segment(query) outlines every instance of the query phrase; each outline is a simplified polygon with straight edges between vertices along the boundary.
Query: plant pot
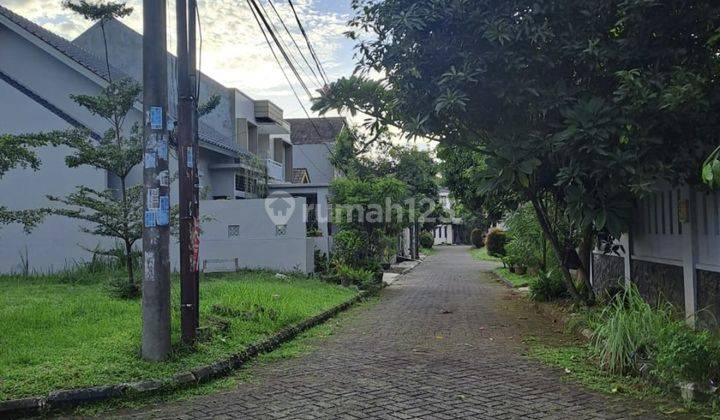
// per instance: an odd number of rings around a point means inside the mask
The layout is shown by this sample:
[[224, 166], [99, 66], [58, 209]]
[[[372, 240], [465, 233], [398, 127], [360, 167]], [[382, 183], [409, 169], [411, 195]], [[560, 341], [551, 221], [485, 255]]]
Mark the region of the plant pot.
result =
[[517, 266], [515, 270], [515, 273], [521, 275], [525, 275], [527, 271], [527, 268], [523, 266]]

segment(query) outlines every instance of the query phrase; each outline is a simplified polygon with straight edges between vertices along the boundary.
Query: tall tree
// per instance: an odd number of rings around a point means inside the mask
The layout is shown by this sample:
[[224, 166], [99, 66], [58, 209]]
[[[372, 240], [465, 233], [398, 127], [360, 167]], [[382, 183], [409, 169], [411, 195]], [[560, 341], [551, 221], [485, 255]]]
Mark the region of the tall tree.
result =
[[[559, 256], [571, 252], [567, 238], [576, 235], [581, 238], [581, 275], [589, 287], [589, 259], [593, 236], [601, 231], [616, 235], [627, 230], [632, 214], [633, 198], [644, 193], [662, 176], [677, 182], [696, 180], [699, 156], [706, 156], [708, 141], [718, 129], [718, 47], [708, 43], [720, 25], [720, 5], [710, 1], [656, 0], [453, 0], [353, 0], [356, 16], [350, 23], [356, 30], [348, 35], [358, 42], [359, 74], [334, 82], [315, 105], [316, 110], [340, 109], [364, 113], [385, 124], [393, 124], [414, 135], [430, 137], [457, 151], [471, 151], [482, 155], [485, 168], [476, 172], [473, 182], [481, 196], [513, 196], [532, 204], [544, 233]], [[548, 202], [571, 218], [571, 232], [561, 232], [551, 219]], [[568, 269], [562, 270], [568, 290], [577, 300], [592, 301], [591, 287], [583, 297], [574, 285]], [[386, 75], [380, 81], [363, 76], [371, 70]]]
[[[95, 139], [90, 136], [75, 137], [64, 142], [74, 151], [66, 159], [67, 165], [72, 168], [86, 165], [107, 171], [112, 177], [111, 182], [117, 182], [116, 186], [101, 191], [85, 186], [78, 186], [75, 192], [65, 197], [47, 196], [50, 200], [63, 204], [64, 208], [53, 210], [57, 214], [89, 222], [89, 225], [81, 227], [82, 231], [95, 235], [119, 239], [123, 245], [123, 256], [128, 275], [127, 296], [140, 294], [134, 274], [133, 246], [142, 236], [143, 197], [141, 185], [128, 185], [128, 177], [132, 169], [142, 161], [142, 133], [138, 123], [128, 128], [125, 120], [142, 90], [141, 85], [129, 78], [112, 79], [104, 27], [105, 22], [111, 19], [128, 15], [133, 10], [122, 3], [107, 3], [91, 4], [83, 0], [78, 3], [66, 1], [64, 5], [87, 19], [100, 22], [102, 26], [109, 83], [101, 89], [98, 95], [73, 95], [72, 99], [80, 106], [106, 121], [110, 127], [101, 138]], [[117, 254], [112, 250], [104, 250], [111, 255]]]

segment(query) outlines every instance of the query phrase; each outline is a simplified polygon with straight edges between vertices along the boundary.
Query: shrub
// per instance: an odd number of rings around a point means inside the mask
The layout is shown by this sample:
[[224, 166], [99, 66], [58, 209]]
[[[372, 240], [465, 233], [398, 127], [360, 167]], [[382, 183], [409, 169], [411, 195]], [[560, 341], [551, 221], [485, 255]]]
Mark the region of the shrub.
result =
[[485, 244], [488, 254], [488, 255], [501, 258], [506, 255], [505, 246], [508, 240], [506, 232], [498, 228], [493, 228], [487, 235], [485, 239]]
[[472, 245], [479, 249], [483, 247], [485, 238], [484, 235], [484, 231], [481, 229], [476, 228], [471, 231], [471, 241]]
[[434, 237], [432, 233], [425, 231], [424, 231], [420, 233], [420, 237], [419, 239], [421, 247], [428, 249], [432, 248], [434, 244]]
[[641, 297], [635, 285], [631, 285], [613, 298], [609, 305], [604, 308], [594, 328], [593, 347], [600, 360], [600, 367], [615, 373], [624, 374], [638, 369], [641, 361], [646, 360], [650, 357], [653, 345], [664, 327], [671, 322], [671, 310], [667, 306], [654, 311]]
[[717, 337], [706, 331], [694, 331], [681, 322], [676, 321], [666, 325], [660, 332], [651, 349], [651, 362], [652, 368], [651, 373], [664, 383], [673, 384], [679, 381], [686, 381], [704, 384], [717, 381], [720, 377], [720, 343]]
[[314, 251], [314, 261], [315, 273], [321, 274], [325, 274], [328, 270], [328, 264], [327, 255], [319, 249], [315, 248]]
[[368, 245], [367, 236], [364, 232], [353, 230], [343, 230], [334, 235], [333, 240], [333, 255], [341, 264], [350, 265], [355, 265], [359, 264], [366, 259], [366, 250]]
[[375, 271], [373, 271], [362, 269], [356, 269], [349, 266], [340, 264], [336, 267], [337, 275], [345, 285], [354, 285], [363, 290], [371, 290], [376, 289], [379, 285]]
[[508, 256], [513, 256], [517, 264], [527, 267], [541, 268], [545, 269], [545, 260], [547, 256], [547, 249], [542, 231], [532, 206], [525, 204], [509, 214], [506, 218], [505, 223], [508, 229], [509, 239], [505, 249]]
[[560, 299], [568, 297], [567, 289], [559, 273], [555, 270], [551, 270], [542, 273], [530, 283], [530, 296], [533, 300], [540, 301], [548, 301]]
[[114, 298], [132, 300], [139, 298], [141, 295], [141, 286], [137, 283], [129, 283], [127, 277], [119, 276], [111, 276], [107, 287], [109, 295]]

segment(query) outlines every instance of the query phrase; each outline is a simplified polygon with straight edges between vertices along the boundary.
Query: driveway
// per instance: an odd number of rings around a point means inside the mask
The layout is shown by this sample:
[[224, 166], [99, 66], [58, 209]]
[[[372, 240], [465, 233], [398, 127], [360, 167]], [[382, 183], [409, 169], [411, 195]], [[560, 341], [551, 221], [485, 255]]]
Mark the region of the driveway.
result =
[[335, 334], [316, 343], [314, 352], [297, 358], [251, 367], [252, 383], [243, 383], [234, 390], [174, 404], [150, 407], [142, 411], [124, 414], [140, 417], [181, 418], [235, 417], [248, 418], [379, 418], [383, 419], [436, 418], [599, 418], [658, 417], [640, 403], [595, 393], [562, 378], [564, 373], [523, 356], [525, 348], [520, 336], [524, 334], [557, 334], [546, 320], [524, 309], [524, 305], [487, 273], [492, 266], [471, 260], [467, 247], [439, 247], [436, 254], [382, 292], [379, 303], [362, 309], [343, 322]]

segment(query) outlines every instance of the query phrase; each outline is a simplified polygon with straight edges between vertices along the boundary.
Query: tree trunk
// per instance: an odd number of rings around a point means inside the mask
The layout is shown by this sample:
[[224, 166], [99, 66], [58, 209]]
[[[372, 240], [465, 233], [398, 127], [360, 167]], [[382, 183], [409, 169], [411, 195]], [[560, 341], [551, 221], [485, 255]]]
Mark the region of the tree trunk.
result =
[[127, 269], [128, 271], [128, 276], [129, 284], [134, 287], [135, 285], [134, 272], [132, 252], [132, 245], [129, 241], [125, 241], [125, 250], [126, 254], [125, 256]]
[[[531, 200], [541, 227], [546, 237], [549, 241], [559, 258], [564, 254], [564, 251], [557, 236], [551, 226], [544, 211], [537, 198], [533, 197]], [[584, 304], [588, 304], [583, 296], [579, 293], [572, 279], [572, 277], [568, 269], [561, 263], [560, 268], [566, 286], [573, 299]]]
[[578, 271], [581, 278], [587, 290], [586, 293], [586, 298], [589, 303], [594, 302], [594, 293], [590, 279], [590, 259], [592, 255], [592, 243], [593, 233], [592, 229], [588, 228], [583, 231], [579, 250], [579, 254], [581, 265], [580, 269]]

